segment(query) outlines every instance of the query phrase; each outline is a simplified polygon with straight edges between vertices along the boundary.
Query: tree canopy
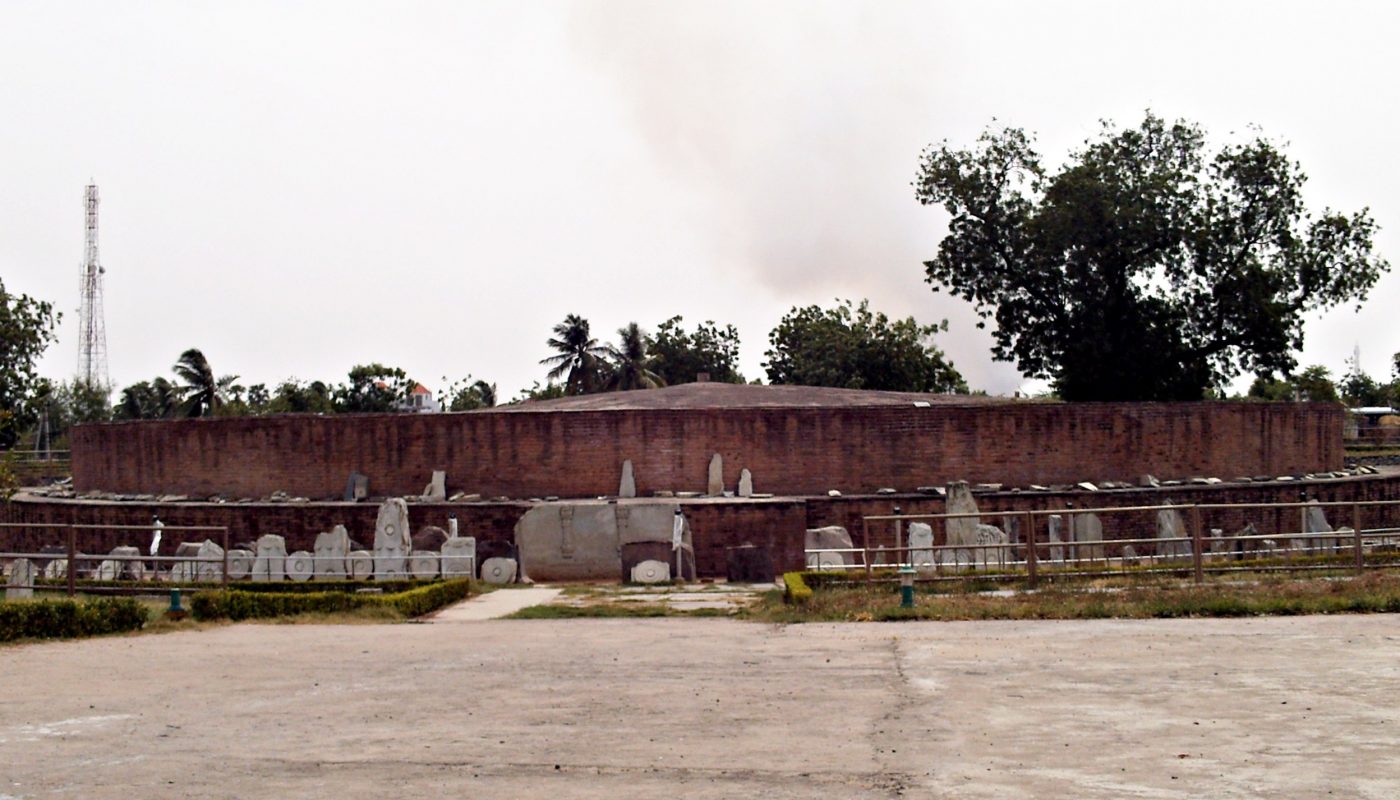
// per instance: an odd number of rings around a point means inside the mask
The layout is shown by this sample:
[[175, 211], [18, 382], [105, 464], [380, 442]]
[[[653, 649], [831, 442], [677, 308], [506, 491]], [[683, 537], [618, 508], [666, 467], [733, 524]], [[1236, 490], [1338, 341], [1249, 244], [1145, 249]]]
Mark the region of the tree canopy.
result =
[[36, 372], [36, 361], [54, 338], [54, 326], [62, 314], [55, 313], [50, 303], [40, 301], [23, 294], [8, 294], [0, 281], [0, 448], [12, 447], [25, 427], [33, 423], [36, 409], [31, 401], [42, 380]]
[[938, 325], [919, 325], [912, 316], [898, 321], [870, 310], [868, 300], [855, 307], [849, 300], [838, 301], [834, 308], [824, 309], [815, 305], [792, 309], [772, 332], [764, 366], [771, 383], [917, 392], [967, 392], [963, 378], [932, 342], [934, 334], [947, 329], [946, 320]]
[[982, 320], [993, 319], [994, 357], [1015, 363], [1025, 376], [1051, 379], [1060, 395], [1069, 400], [1194, 400], [1245, 370], [1265, 375], [1290, 372], [1302, 342], [1305, 314], [1346, 302], [1361, 302], [1389, 264], [1371, 250], [1376, 226], [1366, 209], [1348, 216], [1327, 210], [1314, 217], [1304, 207], [1301, 192], [1306, 175], [1276, 144], [1260, 136], [1208, 152], [1204, 130], [1183, 120], [1170, 124], [1149, 112], [1139, 127], [1117, 130], [1109, 122], [1056, 172], [1045, 169], [1029, 135], [1019, 129], [987, 130], [972, 149], [954, 149], [946, 142], [924, 151], [914, 186], [920, 204], [943, 206], [952, 218], [935, 260], [925, 262], [928, 282], [974, 304]]
[[598, 390], [605, 381], [605, 360], [608, 351], [591, 335], [590, 323], [579, 315], [571, 314], [553, 328], [554, 336], [547, 340], [547, 345], [557, 353], [544, 359], [539, 363], [551, 366], [547, 378], [551, 383], [564, 376], [565, 393], [572, 395], [585, 394]]
[[707, 373], [712, 382], [743, 383], [744, 379], [737, 367], [740, 342], [737, 329], [732, 325], [720, 327], [710, 320], [697, 325], [692, 333], [684, 330], [682, 317], [677, 315], [661, 323], [653, 336], [649, 338], [648, 349], [652, 358], [652, 369], [668, 385], [695, 382], [699, 373]]

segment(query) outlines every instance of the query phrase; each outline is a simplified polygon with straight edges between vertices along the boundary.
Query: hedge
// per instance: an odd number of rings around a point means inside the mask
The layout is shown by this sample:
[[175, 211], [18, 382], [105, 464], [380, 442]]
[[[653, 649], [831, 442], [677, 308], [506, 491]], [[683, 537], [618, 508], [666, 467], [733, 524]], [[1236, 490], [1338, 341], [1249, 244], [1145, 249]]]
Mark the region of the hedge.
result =
[[[341, 580], [260, 582], [242, 579], [230, 582], [230, 587], [236, 587], [237, 591], [287, 593], [354, 592], [363, 589], [381, 589], [385, 594], [401, 592], [430, 585], [438, 581], [427, 579], [395, 579], [378, 581], [360, 580]], [[173, 588], [192, 591], [219, 590], [223, 585], [218, 582], [184, 582], [152, 581], [134, 582], [130, 580], [97, 580], [81, 579], [74, 582], [77, 590], [106, 588], [147, 589], [154, 593], [163, 593]], [[67, 586], [66, 578], [36, 578], [35, 585], [62, 588]]]
[[804, 580], [804, 574], [800, 572], [786, 572], [783, 577], [785, 587], [784, 598], [785, 602], [792, 604], [805, 604], [812, 596], [812, 589], [808, 587]]
[[0, 602], [0, 641], [10, 641], [18, 639], [71, 638], [131, 631], [141, 628], [147, 620], [147, 608], [137, 600], [130, 598], [104, 598], [80, 602], [69, 600], [28, 600]]
[[197, 620], [231, 619], [236, 620], [279, 617], [305, 613], [338, 613], [363, 608], [388, 607], [407, 617], [418, 617], [468, 596], [472, 585], [469, 579], [463, 578], [432, 583], [397, 593], [383, 594], [355, 593], [342, 591], [284, 592], [234, 590], [226, 591], [200, 592], [191, 599], [191, 612]]

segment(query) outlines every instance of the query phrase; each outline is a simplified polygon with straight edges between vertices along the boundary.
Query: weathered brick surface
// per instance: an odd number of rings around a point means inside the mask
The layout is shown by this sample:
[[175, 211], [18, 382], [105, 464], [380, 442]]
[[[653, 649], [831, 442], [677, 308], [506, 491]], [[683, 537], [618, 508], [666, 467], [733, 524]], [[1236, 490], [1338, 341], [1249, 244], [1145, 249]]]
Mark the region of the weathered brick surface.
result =
[[72, 433], [74, 482], [79, 490], [260, 498], [279, 490], [320, 500], [339, 497], [351, 470], [367, 474], [374, 495], [420, 493], [434, 469], [446, 470], [449, 490], [510, 497], [589, 497], [616, 493], [623, 459], [634, 461], [638, 491], [704, 489], [711, 454], [722, 453], [726, 486], [736, 486], [741, 467], [753, 471], [757, 491], [787, 495], [819, 495], [834, 487], [850, 495], [888, 486], [906, 491], [959, 479], [1020, 485], [1135, 479], [1146, 471], [1163, 478], [1304, 473], [1341, 468], [1341, 407], [1319, 404], [1205, 403], [1170, 404], [944, 403], [929, 407], [647, 408], [582, 411], [482, 411], [459, 414], [307, 416], [149, 421], [78, 426]]

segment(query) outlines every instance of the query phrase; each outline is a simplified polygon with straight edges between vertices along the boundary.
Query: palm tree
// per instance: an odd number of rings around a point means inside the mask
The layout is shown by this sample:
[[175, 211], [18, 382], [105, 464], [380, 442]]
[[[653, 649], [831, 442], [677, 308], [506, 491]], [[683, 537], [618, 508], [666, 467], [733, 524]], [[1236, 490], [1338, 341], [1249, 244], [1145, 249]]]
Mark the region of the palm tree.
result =
[[657, 388], [664, 385], [665, 381], [650, 368], [651, 360], [647, 353], [646, 341], [636, 322], [632, 322], [618, 331], [620, 337], [618, 347], [609, 346], [605, 349], [612, 364], [607, 385], [608, 390], [628, 390]]
[[192, 417], [211, 416], [224, 403], [229, 389], [239, 377], [231, 375], [216, 379], [211, 367], [203, 353], [199, 349], [191, 348], [182, 353], [179, 360], [172, 368], [176, 375], [186, 383], [183, 389], [187, 394], [179, 410], [186, 416]]
[[495, 406], [497, 401], [496, 396], [496, 385], [489, 383], [484, 380], [478, 380], [472, 385], [471, 389], [477, 396], [482, 407], [490, 408]]
[[546, 342], [558, 354], [541, 360], [540, 364], [553, 365], [547, 377], [554, 381], [567, 374], [565, 385], [566, 393], [572, 395], [592, 393], [598, 389], [603, 363], [603, 357], [607, 355], [607, 349], [599, 345], [596, 339], [592, 338], [588, 321], [574, 314], [568, 314], [563, 322], [554, 327], [554, 336]]

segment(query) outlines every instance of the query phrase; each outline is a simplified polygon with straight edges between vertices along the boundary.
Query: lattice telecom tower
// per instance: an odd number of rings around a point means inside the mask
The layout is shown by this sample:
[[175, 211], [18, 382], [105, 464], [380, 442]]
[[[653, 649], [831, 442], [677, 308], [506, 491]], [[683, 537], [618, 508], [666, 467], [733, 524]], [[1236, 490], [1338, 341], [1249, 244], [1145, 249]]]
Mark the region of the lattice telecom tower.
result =
[[98, 188], [94, 183], [86, 186], [85, 205], [86, 214], [85, 231], [85, 254], [81, 277], [80, 334], [79, 347], [78, 378], [91, 386], [106, 388], [108, 383], [107, 353], [103, 312], [102, 289], [104, 269], [99, 263], [98, 248]]

